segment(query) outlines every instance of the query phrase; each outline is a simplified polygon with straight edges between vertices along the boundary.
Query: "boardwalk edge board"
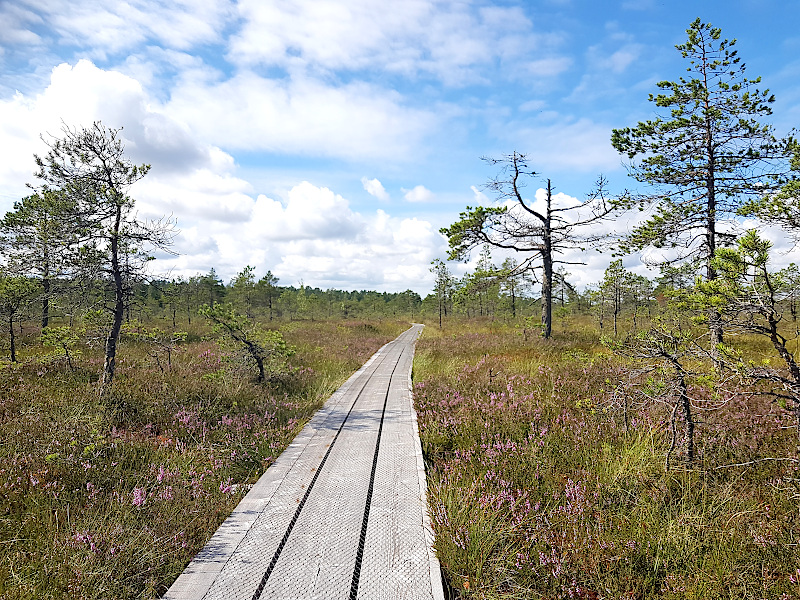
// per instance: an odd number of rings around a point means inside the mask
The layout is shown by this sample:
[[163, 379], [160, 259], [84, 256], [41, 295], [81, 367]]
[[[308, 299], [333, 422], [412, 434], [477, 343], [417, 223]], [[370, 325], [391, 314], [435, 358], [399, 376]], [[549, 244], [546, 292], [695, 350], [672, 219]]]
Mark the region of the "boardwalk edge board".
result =
[[[424, 458], [419, 431], [418, 417], [413, 402], [413, 388], [412, 371], [410, 368], [407, 373], [407, 387], [405, 391], [410, 409], [413, 428], [414, 445], [419, 485], [422, 495], [426, 500], [426, 506], [423, 512], [423, 528], [425, 536], [433, 600], [444, 600], [444, 594], [440, 564], [434, 550], [434, 543], [435, 539], [427, 503], [427, 482]], [[421, 333], [421, 328], [417, 335]]]

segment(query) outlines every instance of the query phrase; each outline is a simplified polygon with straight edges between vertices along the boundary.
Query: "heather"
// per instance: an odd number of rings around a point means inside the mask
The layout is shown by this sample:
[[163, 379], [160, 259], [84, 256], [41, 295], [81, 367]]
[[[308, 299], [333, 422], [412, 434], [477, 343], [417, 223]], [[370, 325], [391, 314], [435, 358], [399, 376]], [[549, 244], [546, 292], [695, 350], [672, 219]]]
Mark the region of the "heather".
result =
[[124, 328], [114, 384], [100, 399], [97, 382], [103, 366], [102, 349], [90, 344], [84, 334], [71, 348], [71, 360], [41, 344], [31, 328], [22, 336], [19, 362], [0, 364], [0, 595], [8, 599], [48, 598], [152, 598], [160, 596], [231, 511], [253, 483], [278, 456], [322, 402], [377, 349], [405, 329], [404, 323], [355, 321], [282, 322], [273, 324], [294, 352], [281, 372], [272, 373], [267, 383], [257, 383], [253, 371], [234, 346], [224, 343], [197, 319], [171, 347], [169, 358], [146, 338], [155, 330], [151, 324]]
[[[794, 415], [768, 396], [759, 396], [744, 379], [698, 377], [688, 379], [696, 417], [695, 458], [690, 462], [682, 451], [680, 413], [656, 395], [636, 395], [632, 391], [658, 387], [637, 372], [635, 362], [601, 345], [594, 324], [578, 316], [561, 320], [551, 340], [522, 335], [522, 330], [497, 321], [445, 322], [445, 328], [427, 327], [418, 343], [414, 367], [414, 393], [428, 469], [429, 497], [436, 551], [454, 598], [709, 598], [772, 598], [786, 600], [800, 596], [800, 478]], [[753, 359], [768, 360], [770, 350], [756, 338], [737, 341]], [[677, 421], [678, 442], [671, 464], [667, 466], [673, 415]]]

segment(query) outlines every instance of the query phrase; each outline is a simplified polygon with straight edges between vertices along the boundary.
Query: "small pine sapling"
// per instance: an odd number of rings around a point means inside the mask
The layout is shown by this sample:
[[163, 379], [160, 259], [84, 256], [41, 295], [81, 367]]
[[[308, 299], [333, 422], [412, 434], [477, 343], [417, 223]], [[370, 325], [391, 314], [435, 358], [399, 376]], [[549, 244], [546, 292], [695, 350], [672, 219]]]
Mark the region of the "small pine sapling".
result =
[[791, 348], [791, 342], [798, 343], [797, 327], [792, 331], [783, 324], [784, 309], [789, 308], [797, 287], [796, 268], [791, 267], [775, 273], [769, 269], [769, 253], [772, 243], [762, 239], [752, 230], [739, 239], [737, 248], [718, 249], [713, 264], [719, 275], [714, 281], [698, 281], [694, 290], [682, 300], [687, 306], [697, 309], [712, 308], [720, 313], [726, 329], [734, 333], [754, 334], [768, 339], [783, 366], [779, 368], [766, 363], [758, 364], [743, 357], [742, 352], [731, 345], [719, 345], [718, 350], [724, 366], [735, 371], [748, 381], [767, 384], [769, 388], [765, 393], [773, 397], [780, 406], [794, 414], [800, 444], [800, 368], [796, 354]]
[[287, 345], [280, 332], [264, 329], [251, 321], [247, 317], [236, 312], [232, 304], [228, 303], [217, 303], [213, 307], [206, 304], [199, 309], [199, 313], [213, 323], [215, 331], [222, 334], [228, 339], [234, 342], [239, 349], [243, 351], [245, 356], [254, 362], [258, 370], [257, 381], [262, 382], [274, 379], [286, 371], [286, 360], [294, 354], [294, 350]]
[[53, 356], [60, 358], [64, 358], [69, 367], [70, 371], [74, 372], [75, 369], [72, 358], [80, 354], [80, 350], [75, 347], [81, 338], [82, 331], [75, 331], [71, 328], [67, 326], [57, 327], [48, 326], [43, 329], [40, 338], [44, 347], [53, 348]]

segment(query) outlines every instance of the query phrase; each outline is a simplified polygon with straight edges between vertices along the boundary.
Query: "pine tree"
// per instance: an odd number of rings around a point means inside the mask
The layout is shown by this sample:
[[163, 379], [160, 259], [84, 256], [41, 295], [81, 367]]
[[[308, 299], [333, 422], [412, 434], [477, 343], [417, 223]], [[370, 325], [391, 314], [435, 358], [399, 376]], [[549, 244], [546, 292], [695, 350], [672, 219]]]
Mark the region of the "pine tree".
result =
[[14, 204], [14, 210], [8, 212], [0, 222], [0, 249], [6, 261], [6, 270], [18, 276], [29, 276], [39, 280], [41, 284], [41, 324], [43, 328], [48, 327], [50, 316], [50, 304], [57, 283], [74, 277], [79, 268], [80, 261], [79, 244], [81, 233], [74, 219], [74, 205], [66, 195], [55, 190], [47, 190], [40, 194], [33, 194]]
[[[733, 48], [736, 42], [721, 38], [721, 30], [696, 19], [687, 30], [688, 40], [675, 47], [689, 63], [687, 71], [691, 76], [656, 84], [664, 92], [649, 97], [667, 116], [641, 122], [635, 128], [613, 129], [611, 143], [621, 153], [639, 161], [630, 165], [630, 174], [638, 181], [656, 186], [655, 191], [639, 198], [643, 205], [656, 205], [656, 214], [632, 232], [623, 247], [628, 250], [640, 250], [646, 247], [669, 248], [677, 253], [677, 259], [693, 259], [704, 266], [706, 281], [718, 277], [712, 261], [717, 247], [729, 245], [736, 239], [732, 228], [722, 224], [736, 216], [750, 199], [759, 198], [784, 185], [790, 169], [789, 159], [793, 141], [777, 139], [771, 126], [761, 121], [772, 113], [774, 95], [757, 87], [761, 80], [745, 78], [745, 66]], [[715, 343], [723, 341], [719, 315], [710, 314], [710, 325]]]
[[61, 137], [48, 142], [49, 152], [43, 157], [35, 156], [42, 194], [55, 191], [69, 199], [71, 204], [70, 215], [84, 233], [83, 253], [108, 283], [113, 298], [109, 307], [112, 318], [105, 345], [105, 360], [100, 390], [102, 394], [112, 382], [115, 373], [117, 347], [125, 310], [131, 298], [131, 287], [135, 278], [144, 273], [144, 265], [149, 259], [146, 249], [151, 246], [168, 252], [174, 232], [170, 221], [144, 222], [137, 220], [134, 210], [135, 201], [127, 193], [131, 185], [146, 175], [150, 165], [135, 165], [125, 155], [120, 129], [110, 129], [96, 121], [90, 128], [73, 128], [64, 126]]
[[20, 321], [26, 314], [32, 303], [41, 294], [41, 289], [37, 282], [25, 277], [0, 274], [0, 317], [8, 327], [11, 362], [17, 362], [16, 345], [16, 339], [14, 323]]

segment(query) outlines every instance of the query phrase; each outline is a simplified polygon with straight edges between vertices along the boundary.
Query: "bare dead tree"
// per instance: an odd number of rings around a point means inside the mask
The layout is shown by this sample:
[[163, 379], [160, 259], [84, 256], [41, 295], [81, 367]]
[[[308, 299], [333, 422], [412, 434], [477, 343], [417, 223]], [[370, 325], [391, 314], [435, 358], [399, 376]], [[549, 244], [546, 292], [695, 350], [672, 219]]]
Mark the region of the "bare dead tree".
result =
[[552, 180], [546, 179], [544, 207], [534, 207], [534, 201], [522, 195], [527, 182], [539, 175], [531, 168], [527, 156], [515, 151], [500, 158], [482, 158], [488, 164], [501, 167], [499, 174], [487, 182], [485, 189], [493, 191], [499, 206], [467, 208], [456, 223], [439, 231], [449, 239], [451, 259], [465, 259], [476, 247], [489, 246], [518, 252], [526, 255], [511, 275], [524, 273], [541, 261], [542, 275], [542, 335], [548, 339], [552, 332], [552, 304], [554, 264], [583, 264], [558, 259], [559, 254], [568, 249], [581, 248], [604, 240], [604, 235], [590, 231], [588, 227], [608, 218], [625, 206], [623, 200], [606, 198], [606, 181], [601, 175], [595, 189], [584, 202], [576, 206], [560, 206], [554, 201]]

